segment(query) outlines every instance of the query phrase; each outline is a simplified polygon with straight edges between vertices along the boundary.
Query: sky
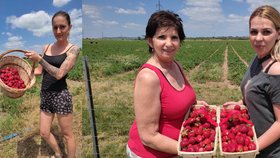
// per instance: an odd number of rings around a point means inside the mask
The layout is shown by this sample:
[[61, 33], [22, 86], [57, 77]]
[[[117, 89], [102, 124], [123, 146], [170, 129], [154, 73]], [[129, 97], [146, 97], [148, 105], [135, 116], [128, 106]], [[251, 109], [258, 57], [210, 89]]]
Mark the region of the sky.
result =
[[83, 0], [83, 38], [121, 37], [143, 37], [145, 34], [145, 29], [149, 18], [151, 14], [159, 9], [159, 5], [161, 10], [169, 10], [179, 14], [179, 15], [183, 21], [184, 31], [187, 37], [208, 37], [231, 36], [248, 36], [248, 20], [250, 15], [255, 8], [265, 4], [274, 6], [276, 9], [280, 10], [280, 0]]
[[51, 21], [52, 17], [57, 11], [61, 10], [65, 11], [69, 13], [71, 19], [72, 27], [70, 34], [69, 41], [81, 47], [82, 45], [82, 0], [0, 0], [0, 54], [8, 50], [13, 49], [33, 50], [41, 53], [44, 45], [55, 42], [56, 40], [53, 34], [52, 29]]

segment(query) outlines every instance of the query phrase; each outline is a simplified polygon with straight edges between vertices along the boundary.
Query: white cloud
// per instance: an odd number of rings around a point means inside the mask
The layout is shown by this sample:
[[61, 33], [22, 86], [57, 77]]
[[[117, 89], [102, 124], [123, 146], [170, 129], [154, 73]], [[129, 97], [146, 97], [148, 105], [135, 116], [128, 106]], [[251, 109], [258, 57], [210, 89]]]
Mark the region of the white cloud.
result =
[[[52, 29], [51, 16], [46, 13], [47, 12], [41, 11], [37, 11], [39, 12], [33, 12], [19, 16], [19, 17], [14, 16], [10, 16], [6, 18], [6, 23], [10, 24], [12, 28], [18, 28], [25, 29], [33, 33], [34, 36], [41, 37], [47, 35], [53, 34]], [[71, 16], [72, 29], [70, 34], [70, 38], [71, 42], [78, 42], [80, 46], [81, 45], [82, 37], [82, 10], [80, 9], [73, 9], [69, 11], [70, 18]]]
[[70, 9], [69, 14], [72, 20], [73, 19], [82, 18], [82, 10], [81, 9], [77, 9], [75, 8], [71, 10]]
[[79, 44], [81, 47], [82, 37], [82, 10], [80, 9], [74, 9], [70, 11], [69, 10], [69, 14], [71, 18], [72, 29], [71, 30], [70, 37], [70, 41], [74, 43]]
[[83, 4], [82, 6], [83, 10], [83, 13], [91, 18], [95, 19], [99, 19], [101, 18], [100, 15], [101, 13], [99, 12], [101, 12], [99, 8], [95, 6]]
[[123, 25], [124, 28], [133, 29], [138, 29], [143, 27], [144, 26], [139, 24], [133, 23], [127, 23]]
[[8, 40], [4, 45], [5, 48], [8, 49], [20, 49], [24, 48], [24, 43], [26, 42], [24, 42], [22, 37], [20, 36], [10, 36], [8, 39]]
[[232, 1], [240, 2], [244, 2], [246, 0], [234, 0]]
[[[186, 16], [187, 16], [187, 20], [184, 24], [185, 32], [187, 36], [195, 37], [200, 36], [208, 37], [217, 36], [239, 36], [237, 35], [243, 36], [248, 34], [248, 16], [242, 16], [235, 13], [232, 13], [225, 15], [223, 11], [221, 6], [222, 0], [206, 0], [202, 1], [190, 0], [185, 0], [185, 8], [179, 11], [181, 13]], [[234, 1], [240, 1], [236, 0]]]
[[116, 13], [123, 14], [146, 14], [146, 10], [142, 7], [138, 7], [136, 10], [128, 9], [119, 8], [115, 10]]
[[53, 0], [53, 6], [57, 7], [61, 7], [65, 5], [72, 0]]
[[8, 32], [2, 32], [2, 35], [12, 36], [12, 33]]
[[210, 21], [214, 21], [216, 22], [223, 21], [224, 17], [222, 13], [221, 5], [219, 4], [223, 1], [219, 0], [206, 0], [202, 1], [192, 0], [186, 0], [185, 3], [185, 8], [179, 11], [181, 13], [185, 15], [194, 21], [201, 21], [205, 22]]
[[141, 6], [145, 6], [145, 3], [141, 2], [138, 4]]
[[264, 5], [270, 5], [274, 7], [280, 11], [280, 1], [278, 0], [246, 0], [246, 1], [249, 5], [250, 6], [249, 11], [251, 12], [258, 7]]
[[232, 23], [246, 24], [248, 21], [249, 17], [247, 16], [241, 16], [234, 14], [229, 14], [227, 20], [225, 21]]
[[114, 21], [104, 20], [98, 20], [91, 22], [96, 25], [100, 25], [106, 27], [107, 26], [118, 25], [119, 23], [118, 22], [113, 20]]
[[31, 32], [32, 32], [34, 36], [36, 36], [40, 37], [45, 35], [51, 32], [51, 17], [44, 11], [40, 11], [36, 12], [32, 12], [27, 14], [25, 14], [19, 17], [14, 16], [10, 16], [6, 18], [6, 23], [11, 25], [12, 28], [17, 28], [26, 29]]
[[27, 49], [33, 50], [40, 54], [43, 52], [44, 45], [35, 44], [36, 45], [29, 46], [31, 47]]

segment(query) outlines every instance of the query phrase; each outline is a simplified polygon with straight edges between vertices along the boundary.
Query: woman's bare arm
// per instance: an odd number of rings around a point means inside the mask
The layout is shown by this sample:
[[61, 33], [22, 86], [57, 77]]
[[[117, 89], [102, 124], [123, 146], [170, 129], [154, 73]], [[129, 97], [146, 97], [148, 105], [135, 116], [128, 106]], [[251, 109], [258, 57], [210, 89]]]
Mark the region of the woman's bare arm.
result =
[[46, 61], [41, 57], [40, 61], [39, 59], [39, 64], [50, 74], [53, 76], [58, 80], [65, 76], [73, 67], [75, 64], [77, 59], [80, 52], [80, 49], [76, 46], [74, 46], [74, 47], [70, 49], [65, 60], [62, 64], [60, 68], [53, 66]]
[[159, 80], [155, 73], [148, 69], [144, 69], [139, 72], [136, 79], [134, 95], [134, 106], [136, 118], [137, 126], [141, 141], [145, 145], [156, 150], [166, 152], [166, 153], [177, 154], [177, 141], [170, 138], [159, 133], [159, 125], [161, 109], [160, 98], [160, 94], [161, 90]]

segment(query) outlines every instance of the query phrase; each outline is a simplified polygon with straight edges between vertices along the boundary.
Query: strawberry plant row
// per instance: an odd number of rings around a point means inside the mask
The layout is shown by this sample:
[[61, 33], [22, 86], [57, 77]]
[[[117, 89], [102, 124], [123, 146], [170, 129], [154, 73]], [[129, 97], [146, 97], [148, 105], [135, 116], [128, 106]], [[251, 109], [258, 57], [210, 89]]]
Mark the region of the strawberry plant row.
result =
[[219, 48], [213, 51], [212, 53], [209, 57], [205, 58], [205, 61], [200, 64], [199, 68], [198, 73], [194, 73], [191, 77], [193, 81], [194, 80], [198, 82], [203, 83], [208, 82], [206, 81], [220, 82], [222, 81], [223, 73], [224, 54], [226, 47], [223, 43]]
[[238, 85], [239, 85], [247, 69], [246, 65], [244, 65], [244, 64], [233, 51], [234, 50], [230, 47], [229, 46], [228, 53], [228, 70], [229, 68], [228, 78], [233, 84]]
[[255, 53], [251, 46], [249, 41], [247, 40], [239, 40], [237, 41], [231, 41], [230, 43], [238, 54], [248, 63], [250, 63], [255, 54]]
[[224, 41], [210, 41], [206, 40], [204, 41], [190, 40], [186, 40], [182, 45], [180, 50], [176, 58], [182, 65], [183, 69], [188, 71], [189, 70], [193, 69], [196, 66], [205, 61], [215, 53], [215, 51], [219, 49], [223, 44], [224, 46]]

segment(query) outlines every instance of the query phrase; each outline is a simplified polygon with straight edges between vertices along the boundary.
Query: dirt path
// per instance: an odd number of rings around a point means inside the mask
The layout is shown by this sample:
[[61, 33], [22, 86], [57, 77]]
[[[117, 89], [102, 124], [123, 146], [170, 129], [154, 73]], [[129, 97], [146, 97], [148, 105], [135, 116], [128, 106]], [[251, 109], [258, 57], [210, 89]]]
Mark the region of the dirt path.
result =
[[[240, 96], [240, 90], [238, 85], [232, 85], [228, 79], [228, 46], [227, 46], [224, 51], [224, 59], [222, 68], [223, 72], [222, 81], [220, 82], [216, 82], [208, 81], [205, 83], [198, 83], [198, 82], [194, 80], [190, 80], [190, 81], [192, 85], [197, 91], [198, 99], [204, 100], [208, 102], [209, 101], [211, 105], [212, 104], [219, 104], [223, 103], [227, 101], [231, 101], [228, 99], [232, 97], [229, 96], [233, 96], [234, 97], [230, 100], [238, 99], [239, 98], [235, 96]], [[190, 79], [193, 74], [198, 73], [200, 68], [202, 64], [206, 64], [207, 60], [205, 60], [198, 65], [187, 73], [188, 79]], [[211, 56], [215, 54], [220, 49], [216, 49], [211, 55]]]
[[232, 47], [233, 51], [238, 57], [246, 66], [247, 67], [249, 67], [248, 63], [236, 52], [232, 45], [231, 44], [231, 49]]
[[[199, 83], [201, 84], [194, 83], [196, 84], [203, 87], [203, 84], [206, 87], [210, 87], [212, 85], [214, 87], [216, 87], [218, 85], [220, 87], [225, 87], [233, 89], [240, 87], [236, 85], [232, 85], [228, 79], [228, 51], [229, 47], [227, 45], [224, 51], [224, 57], [223, 68], [222, 66], [223, 72], [222, 81], [221, 83], [217, 82], [208, 82], [204, 84]], [[195, 73], [198, 73], [200, 68], [202, 64], [205, 64], [206, 60], [205, 60], [202, 62], [194, 68], [189, 71], [188, 70], [187, 76], [191, 76]], [[248, 67], [248, 63], [237, 53], [233, 47], [232, 45], [231, 47], [234, 52], [243, 63]], [[211, 56], [215, 55], [215, 54], [219, 49], [219, 48], [213, 52], [209, 57], [210, 59], [211, 57]]]
[[[192, 69], [188, 71], [187, 76], [191, 76], [195, 73], [198, 73], [200, 66], [206, 62], [206, 60], [204, 60], [204, 61], [200, 63], [195, 67]], [[219, 48], [216, 50], [208, 57], [206, 58], [211, 58], [217, 51], [218, 53]]]
[[226, 46], [226, 48], [224, 52], [224, 56], [223, 71], [223, 75], [222, 79], [225, 85], [229, 84], [228, 75], [228, 46]]

